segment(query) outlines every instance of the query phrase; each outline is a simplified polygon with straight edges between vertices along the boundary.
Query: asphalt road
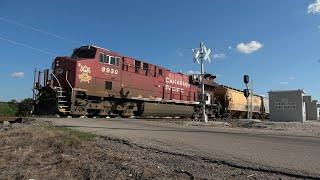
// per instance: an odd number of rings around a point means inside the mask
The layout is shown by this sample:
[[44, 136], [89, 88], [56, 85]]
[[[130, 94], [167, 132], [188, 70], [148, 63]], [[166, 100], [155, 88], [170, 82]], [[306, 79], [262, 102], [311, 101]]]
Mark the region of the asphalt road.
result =
[[235, 129], [223, 129], [208, 127], [201, 127], [172, 124], [161, 122], [133, 119], [98, 119], [52, 118], [44, 120], [51, 120], [55, 125], [76, 128], [81, 130], [95, 133], [99, 135], [106, 136], [128, 140], [132, 143], [147, 147], [152, 147], [167, 152], [183, 154], [194, 156], [200, 156], [207, 160], [217, 160], [229, 164], [244, 167], [248, 167], [256, 169], [262, 169], [267, 171], [282, 172], [292, 174], [306, 175], [320, 178], [320, 137], [292, 136], [282, 136], [274, 134], [268, 134], [250, 133]]

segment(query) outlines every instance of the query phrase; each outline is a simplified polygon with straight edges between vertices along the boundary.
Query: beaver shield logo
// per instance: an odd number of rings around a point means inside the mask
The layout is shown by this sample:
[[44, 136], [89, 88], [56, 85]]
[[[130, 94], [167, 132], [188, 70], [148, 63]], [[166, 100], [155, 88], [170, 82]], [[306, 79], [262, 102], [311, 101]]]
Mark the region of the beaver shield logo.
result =
[[78, 79], [79, 77], [80, 82], [85, 82], [89, 83], [92, 78], [90, 75], [91, 72], [90, 67], [89, 67], [85, 65], [81, 65], [79, 62], [80, 72], [82, 73], [78, 74]]

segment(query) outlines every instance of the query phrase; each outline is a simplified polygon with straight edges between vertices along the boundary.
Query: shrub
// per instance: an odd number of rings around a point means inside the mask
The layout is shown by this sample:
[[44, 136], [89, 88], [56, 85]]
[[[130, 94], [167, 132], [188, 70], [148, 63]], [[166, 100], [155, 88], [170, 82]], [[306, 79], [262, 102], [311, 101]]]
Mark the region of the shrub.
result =
[[11, 106], [7, 103], [0, 103], [0, 116], [15, 116], [16, 112], [17, 114], [17, 109], [15, 107]]
[[27, 98], [25, 99], [20, 102], [19, 102], [17, 106], [18, 110], [16, 114], [18, 116], [27, 116], [31, 115], [31, 114], [33, 107], [33, 100], [31, 98]]

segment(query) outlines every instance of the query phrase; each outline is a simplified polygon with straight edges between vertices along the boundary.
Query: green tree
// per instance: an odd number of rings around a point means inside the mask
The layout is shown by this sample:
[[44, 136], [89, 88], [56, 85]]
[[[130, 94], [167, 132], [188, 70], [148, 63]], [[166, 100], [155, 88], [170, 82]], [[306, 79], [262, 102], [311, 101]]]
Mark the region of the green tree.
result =
[[15, 115], [17, 112], [17, 108], [14, 107], [5, 102], [1, 102], [0, 105], [0, 116], [15, 116]]
[[13, 99], [7, 102], [7, 104], [11, 107], [17, 109], [18, 105], [19, 102]]

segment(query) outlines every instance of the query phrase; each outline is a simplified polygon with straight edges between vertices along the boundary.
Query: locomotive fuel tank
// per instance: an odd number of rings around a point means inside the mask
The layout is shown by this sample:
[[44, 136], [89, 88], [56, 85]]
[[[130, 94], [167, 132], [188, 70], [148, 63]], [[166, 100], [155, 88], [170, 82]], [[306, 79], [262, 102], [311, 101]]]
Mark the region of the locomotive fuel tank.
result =
[[163, 104], [150, 102], [146, 102], [144, 103], [144, 107], [143, 114], [140, 116], [147, 117], [151, 117], [149, 116], [158, 117], [179, 117], [190, 118], [193, 116], [194, 112], [194, 108], [193, 106], [189, 106], [172, 104]]

